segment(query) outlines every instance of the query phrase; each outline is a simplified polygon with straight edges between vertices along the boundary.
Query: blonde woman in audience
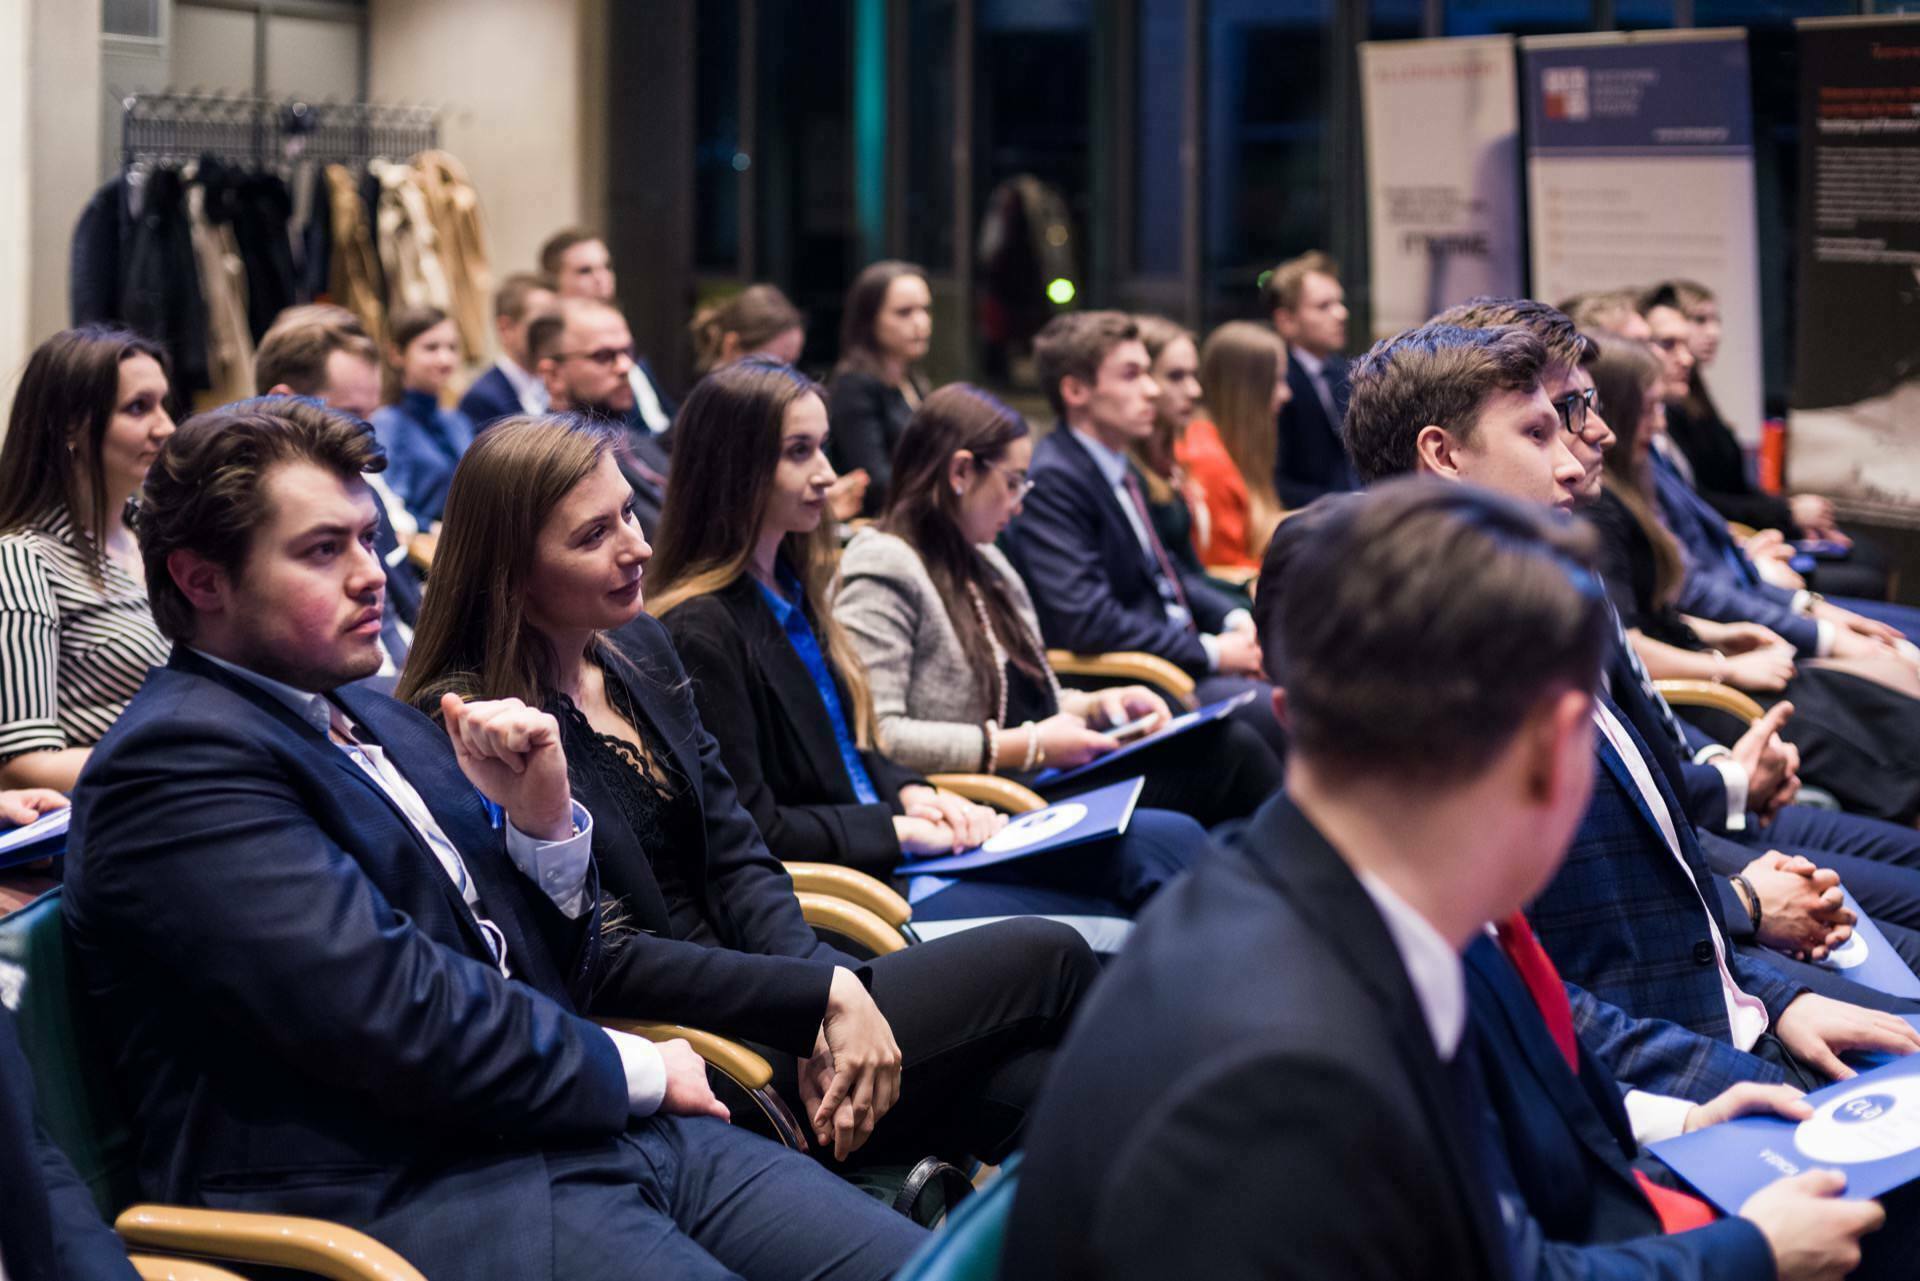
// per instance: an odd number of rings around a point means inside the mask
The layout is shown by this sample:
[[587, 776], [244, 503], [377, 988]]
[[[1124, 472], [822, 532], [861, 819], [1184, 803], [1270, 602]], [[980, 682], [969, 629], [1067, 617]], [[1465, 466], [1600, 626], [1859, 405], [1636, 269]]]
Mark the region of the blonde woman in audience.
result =
[[1237, 320], [1223, 325], [1210, 334], [1200, 353], [1199, 379], [1204, 391], [1206, 416], [1191, 420], [1175, 454], [1203, 494], [1207, 516], [1205, 534], [1193, 540], [1203, 564], [1256, 570], [1282, 511], [1273, 483], [1276, 443], [1275, 418], [1289, 400], [1286, 345], [1270, 327]]
[[171, 650], [151, 615], [142, 562], [125, 512], [174, 425], [165, 404], [169, 388], [164, 352], [155, 344], [125, 331], [89, 327], [64, 331], [43, 343], [30, 358], [13, 402], [0, 468], [0, 786], [72, 789], [94, 746], [110, 729], [153, 667], [165, 662]]
[[[857, 533], [843, 557], [834, 617], [852, 639], [867, 675], [881, 748], [903, 764], [926, 771], [990, 770], [1034, 782], [1033, 757], [1070, 766], [1096, 761], [1120, 745], [1107, 731], [1145, 716], [1156, 729], [1168, 716], [1163, 699], [1141, 685], [1090, 692], [1063, 689], [1049, 666], [1029, 590], [994, 543], [1025, 497], [1034, 442], [1026, 420], [995, 397], [968, 384], [952, 384], [933, 393], [912, 418], [897, 450], [894, 490], [876, 527]], [[1220, 720], [1060, 786], [1068, 793], [1140, 772], [1148, 779], [1141, 803], [1182, 811], [1209, 825], [1249, 814], [1280, 785], [1280, 763], [1258, 734], [1237, 722]]]

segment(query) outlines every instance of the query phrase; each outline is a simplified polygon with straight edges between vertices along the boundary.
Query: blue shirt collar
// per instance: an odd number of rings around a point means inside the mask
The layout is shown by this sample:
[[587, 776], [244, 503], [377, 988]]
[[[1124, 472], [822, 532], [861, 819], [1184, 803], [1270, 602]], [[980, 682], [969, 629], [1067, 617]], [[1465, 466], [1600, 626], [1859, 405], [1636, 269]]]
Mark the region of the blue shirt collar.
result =
[[1112, 448], [1088, 431], [1078, 428], [1071, 428], [1072, 433], [1088, 450], [1098, 468], [1111, 486], [1121, 486], [1130, 468], [1130, 462], [1125, 454]]

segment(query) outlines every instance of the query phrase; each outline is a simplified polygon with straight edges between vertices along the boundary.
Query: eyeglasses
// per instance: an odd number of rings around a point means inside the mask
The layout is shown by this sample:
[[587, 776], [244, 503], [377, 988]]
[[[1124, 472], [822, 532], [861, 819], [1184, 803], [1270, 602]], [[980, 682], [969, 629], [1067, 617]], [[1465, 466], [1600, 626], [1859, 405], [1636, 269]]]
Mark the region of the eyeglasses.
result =
[[550, 357], [558, 361], [573, 359], [582, 359], [587, 360], [603, 368], [612, 368], [624, 357], [630, 362], [635, 361], [636, 351], [633, 345], [602, 348], [586, 352], [553, 352]]
[[1564, 430], [1577, 435], [1584, 433], [1590, 412], [1597, 400], [1597, 388], [1588, 388], [1582, 391], [1572, 392], [1552, 402]]
[[1026, 471], [1018, 471], [1006, 470], [1003, 464], [997, 463], [982, 464], [985, 469], [1001, 472], [1007, 477], [1017, 500], [1022, 499], [1034, 490], [1037, 484]]

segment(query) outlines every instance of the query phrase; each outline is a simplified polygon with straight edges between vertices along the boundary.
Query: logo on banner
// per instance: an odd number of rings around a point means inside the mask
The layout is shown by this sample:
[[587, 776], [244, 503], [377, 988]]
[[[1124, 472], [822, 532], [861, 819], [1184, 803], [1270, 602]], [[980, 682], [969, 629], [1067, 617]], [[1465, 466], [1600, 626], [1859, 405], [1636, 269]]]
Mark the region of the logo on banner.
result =
[[1803, 1155], [1814, 1161], [1844, 1164], [1864, 1163], [1902, 1155], [1920, 1149], [1920, 1077], [1899, 1076], [1842, 1095], [1821, 1106], [1812, 1118], [1797, 1125], [1793, 1141]]
[[1543, 68], [1543, 93], [1546, 118], [1550, 120], [1581, 121], [1589, 119], [1591, 113], [1588, 69], [1582, 65]]

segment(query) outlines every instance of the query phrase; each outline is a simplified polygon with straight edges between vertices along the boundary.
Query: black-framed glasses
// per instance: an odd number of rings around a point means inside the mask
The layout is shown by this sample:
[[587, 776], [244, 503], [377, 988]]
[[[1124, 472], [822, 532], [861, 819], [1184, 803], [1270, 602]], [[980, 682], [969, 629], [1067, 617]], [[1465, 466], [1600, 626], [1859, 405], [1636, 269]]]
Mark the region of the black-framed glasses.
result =
[[631, 345], [602, 348], [591, 351], [567, 352], [552, 352], [551, 357], [558, 361], [573, 359], [584, 359], [604, 368], [610, 368], [616, 365], [623, 356], [632, 363], [636, 357], [636, 349]]
[[1564, 430], [1579, 436], [1585, 431], [1590, 411], [1597, 401], [1597, 389], [1590, 387], [1584, 390], [1572, 392], [1554, 401], [1553, 406]]

